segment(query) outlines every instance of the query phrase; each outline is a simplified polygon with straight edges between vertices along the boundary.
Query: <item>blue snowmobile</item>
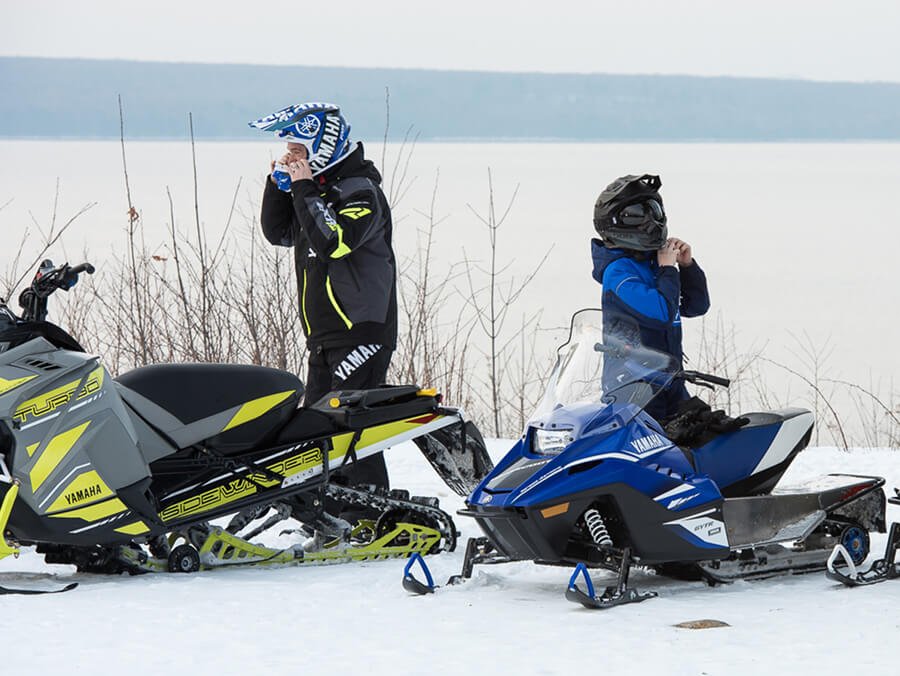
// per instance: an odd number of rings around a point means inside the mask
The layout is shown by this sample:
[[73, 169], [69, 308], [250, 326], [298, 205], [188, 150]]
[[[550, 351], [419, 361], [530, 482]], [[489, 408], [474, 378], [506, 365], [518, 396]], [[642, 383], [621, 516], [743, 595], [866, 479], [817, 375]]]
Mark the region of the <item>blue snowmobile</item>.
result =
[[[831, 474], [797, 487], [775, 487], [795, 456], [809, 444], [814, 422], [812, 412], [795, 408], [747, 414], [736, 420], [699, 405], [662, 425], [643, 410], [658, 391], [676, 377], [706, 387], [728, 386], [729, 380], [691, 370], [672, 371], [669, 355], [604, 339], [600, 310], [581, 310], [573, 316], [569, 340], [561, 348], [543, 400], [520, 439], [468, 497], [467, 508], [458, 513], [476, 519], [485, 536], [469, 539], [463, 571], [450, 582], [470, 577], [474, 565], [526, 560], [549, 565], [576, 566], [565, 597], [592, 609], [651, 599], [656, 593], [642, 593], [627, 584], [631, 567], [636, 564], [677, 579], [705, 579], [709, 584], [781, 574], [824, 570], [830, 551], [840, 544], [854, 563], [861, 563], [869, 553], [869, 531], [885, 532], [885, 498], [882, 478]], [[597, 594], [587, 570], [590, 566], [616, 572], [616, 583]], [[404, 588], [417, 594], [433, 591], [434, 583], [422, 583], [411, 573], [412, 559], [404, 575]]]

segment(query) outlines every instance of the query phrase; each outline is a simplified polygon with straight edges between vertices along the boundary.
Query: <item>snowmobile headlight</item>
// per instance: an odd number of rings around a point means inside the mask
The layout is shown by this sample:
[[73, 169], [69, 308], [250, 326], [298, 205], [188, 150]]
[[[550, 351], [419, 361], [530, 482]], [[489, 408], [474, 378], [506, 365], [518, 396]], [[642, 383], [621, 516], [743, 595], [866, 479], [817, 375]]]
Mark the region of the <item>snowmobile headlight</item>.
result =
[[573, 441], [571, 430], [555, 430], [535, 429], [533, 437], [533, 451], [540, 454], [552, 454], [561, 452], [565, 447]]

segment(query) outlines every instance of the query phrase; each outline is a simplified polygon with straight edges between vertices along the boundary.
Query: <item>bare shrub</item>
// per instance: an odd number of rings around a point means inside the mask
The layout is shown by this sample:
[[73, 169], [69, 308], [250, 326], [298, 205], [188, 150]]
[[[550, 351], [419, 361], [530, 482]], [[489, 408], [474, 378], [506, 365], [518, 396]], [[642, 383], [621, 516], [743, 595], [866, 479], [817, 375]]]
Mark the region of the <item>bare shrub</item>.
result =
[[[519, 332], [511, 333], [505, 330], [514, 305], [530, 284], [549, 256], [552, 246], [548, 248], [543, 257], [523, 279], [508, 274], [510, 263], [502, 264], [498, 261], [499, 247], [499, 230], [509, 215], [518, 193], [518, 184], [514, 189], [505, 207], [499, 213], [496, 204], [492, 173], [489, 167], [487, 171], [488, 203], [486, 211], [480, 212], [467, 203], [469, 210], [487, 228], [489, 261], [481, 262], [464, 255], [467, 290], [464, 294], [468, 308], [474, 315], [477, 326], [487, 340], [488, 348], [482, 355], [487, 363], [487, 397], [475, 397], [490, 412], [491, 428], [494, 435], [517, 433], [521, 429], [510, 424], [508, 415], [521, 419], [505, 405], [504, 392], [507, 386], [512, 353], [519, 344]], [[521, 317], [522, 330], [530, 326], [536, 327], [539, 313]], [[523, 387], [531, 384], [522, 382]]]

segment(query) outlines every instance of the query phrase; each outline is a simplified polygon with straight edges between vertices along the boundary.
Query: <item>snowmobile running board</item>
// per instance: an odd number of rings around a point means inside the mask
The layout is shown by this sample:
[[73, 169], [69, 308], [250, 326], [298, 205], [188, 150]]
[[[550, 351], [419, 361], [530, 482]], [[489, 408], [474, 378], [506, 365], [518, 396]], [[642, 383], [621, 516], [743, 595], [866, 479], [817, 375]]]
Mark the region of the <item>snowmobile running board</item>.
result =
[[[861, 572], [853, 562], [851, 556], [844, 546], [840, 544], [836, 545], [828, 559], [826, 575], [829, 579], [839, 582], [848, 587], [868, 586], [892, 579], [900, 579], [900, 563], [897, 559], [900, 548], [900, 521], [891, 525], [884, 556], [873, 563], [871, 567]], [[889, 502], [900, 505], [900, 489], [895, 489], [896, 497], [890, 498]], [[845, 569], [837, 568], [840, 563], [846, 565]]]

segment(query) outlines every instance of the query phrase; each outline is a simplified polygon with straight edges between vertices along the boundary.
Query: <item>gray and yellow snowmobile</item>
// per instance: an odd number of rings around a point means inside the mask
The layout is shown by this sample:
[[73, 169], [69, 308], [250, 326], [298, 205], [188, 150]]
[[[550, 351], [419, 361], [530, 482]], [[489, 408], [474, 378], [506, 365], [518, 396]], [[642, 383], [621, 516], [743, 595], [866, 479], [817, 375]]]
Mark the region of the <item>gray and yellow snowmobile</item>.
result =
[[[453, 550], [457, 534], [451, 517], [439, 508], [437, 499], [336, 483], [333, 471], [404, 441], [414, 440], [447, 484], [460, 495], [467, 495], [492, 467], [480, 435], [459, 409], [442, 406], [440, 394], [413, 386], [391, 386], [368, 390], [333, 392], [312, 406], [298, 408], [305, 386], [294, 374], [255, 365], [163, 364], [141, 367], [113, 379], [94, 355], [87, 354], [73, 337], [46, 319], [48, 297], [59, 288], [68, 290], [91, 265], [53, 267], [47, 260], [30, 286], [20, 295], [21, 318], [0, 301], [0, 558], [17, 552], [17, 545], [35, 545], [47, 562], [73, 564], [82, 572], [192, 571], [220, 566], [350, 561]], [[300, 522], [304, 541], [283, 550], [252, 543], [251, 539], [291, 517]], [[372, 516], [349, 524], [326, 505], [342, 504]]]

